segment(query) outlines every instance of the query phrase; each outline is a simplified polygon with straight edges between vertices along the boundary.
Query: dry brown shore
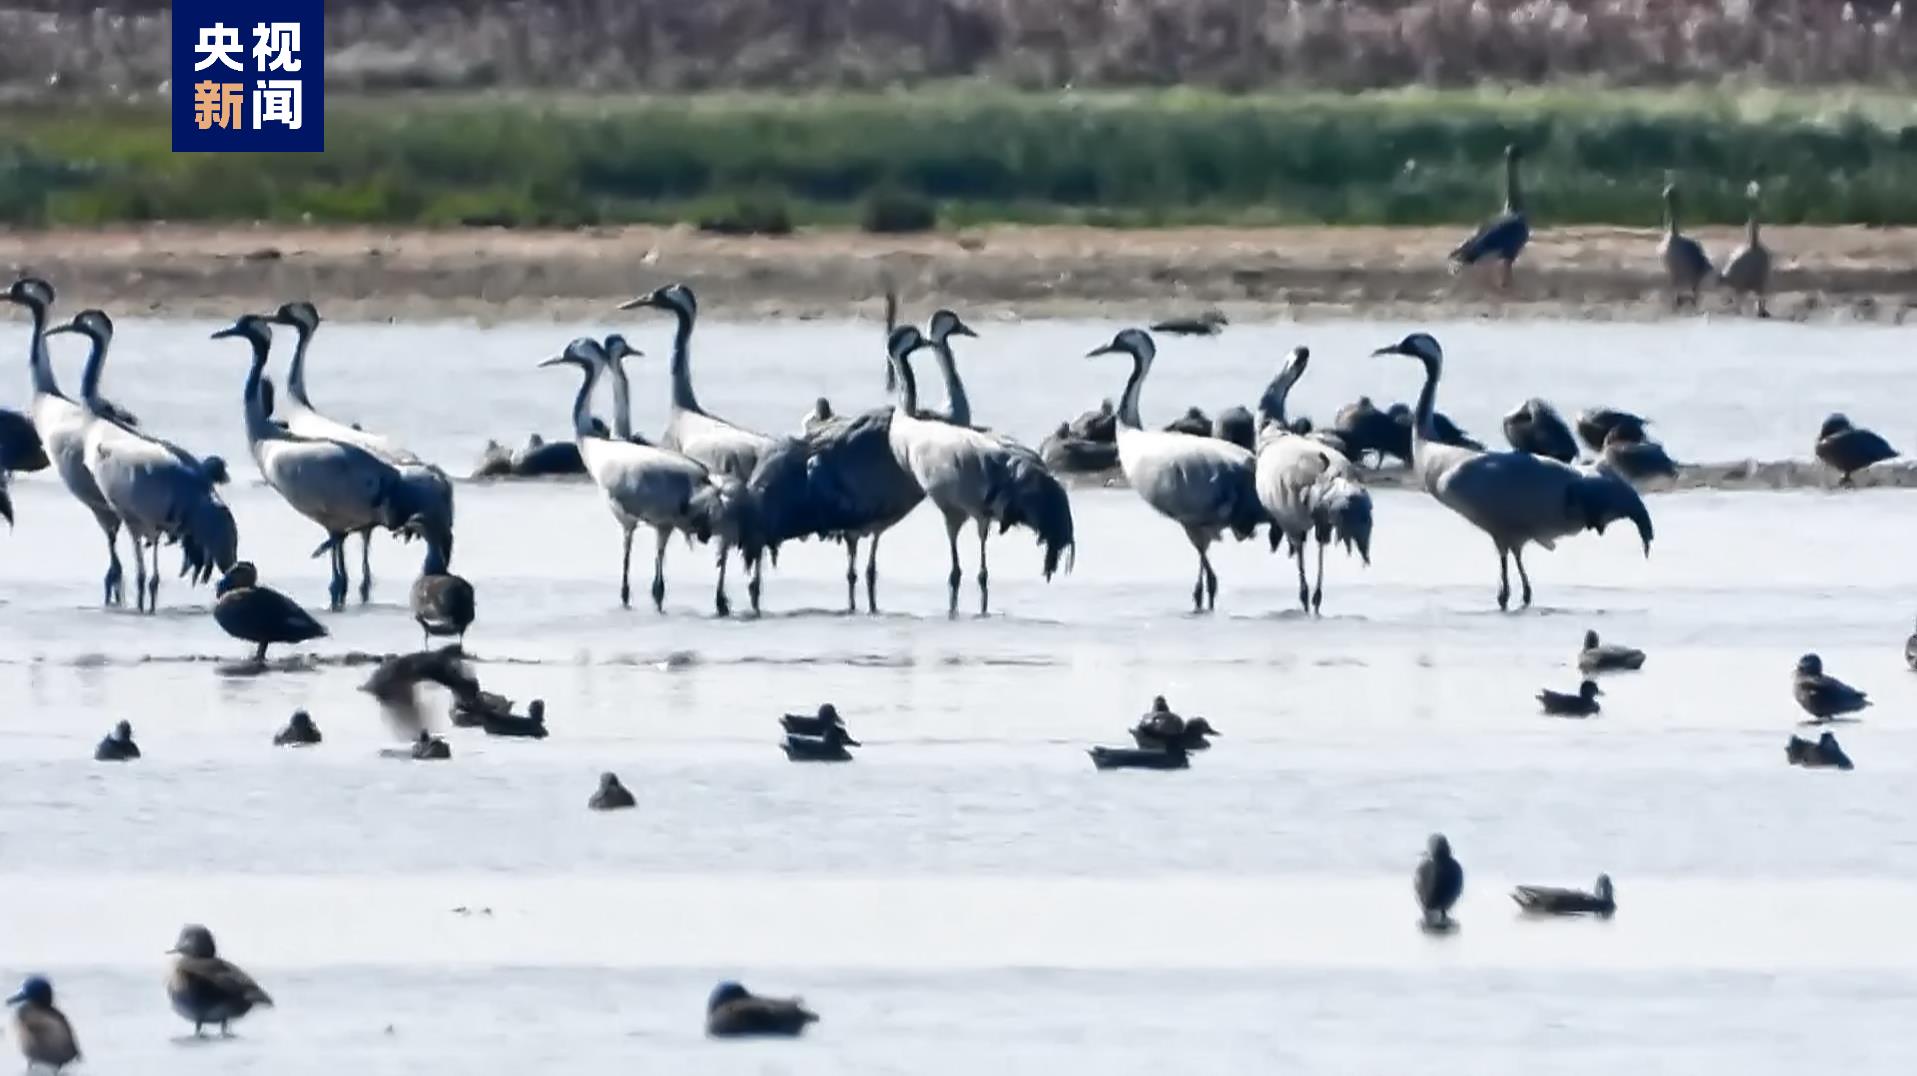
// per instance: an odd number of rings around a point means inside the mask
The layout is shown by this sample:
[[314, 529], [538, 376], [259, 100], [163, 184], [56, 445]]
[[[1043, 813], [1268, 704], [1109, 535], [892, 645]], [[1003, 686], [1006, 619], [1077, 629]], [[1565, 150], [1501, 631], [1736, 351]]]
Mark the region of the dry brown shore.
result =
[[[1215, 306], [1242, 320], [1306, 317], [1536, 317], [1617, 320], [1668, 316], [1653, 232], [1638, 229], [1572, 228], [1540, 230], [1523, 257], [1513, 295], [1498, 297], [1481, 281], [1447, 274], [1444, 256], [1462, 235], [1457, 228], [1199, 228], [1120, 230], [1057, 226], [980, 228], [959, 233], [901, 237], [818, 230], [781, 238], [724, 238], [683, 228], [633, 227], [563, 231], [480, 229], [426, 231], [349, 227], [155, 225], [94, 230], [0, 231], [0, 268], [48, 277], [77, 303], [160, 316], [222, 316], [295, 297], [311, 298], [331, 316], [366, 319], [476, 318], [482, 320], [586, 317], [669, 278], [691, 282], [713, 316], [836, 317], [877, 295], [881, 273], [890, 273], [908, 295], [932, 296], [981, 316], [1162, 316]], [[1917, 306], [1917, 228], [1775, 227], [1764, 233], [1778, 260], [1772, 309], [1780, 319], [1903, 322]], [[1716, 257], [1738, 242], [1737, 230], [1713, 229], [1698, 234]], [[1707, 295], [1706, 309], [1724, 309], [1728, 298]]]

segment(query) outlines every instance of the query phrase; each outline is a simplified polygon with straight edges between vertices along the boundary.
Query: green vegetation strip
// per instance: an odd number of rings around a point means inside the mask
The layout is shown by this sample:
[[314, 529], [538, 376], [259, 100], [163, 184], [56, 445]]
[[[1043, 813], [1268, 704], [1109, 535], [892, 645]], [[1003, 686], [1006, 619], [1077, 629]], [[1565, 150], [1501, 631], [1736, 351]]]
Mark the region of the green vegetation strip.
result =
[[1644, 225], [1658, 220], [1657, 192], [1668, 169], [1680, 174], [1690, 222], [1740, 221], [1746, 181], [1763, 180], [1767, 220], [1783, 223], [1917, 223], [1917, 101], [1877, 96], [1541, 91], [1501, 94], [1478, 91], [1236, 97], [1192, 92], [1026, 95], [960, 87], [916, 94], [785, 97], [726, 95], [608, 100], [383, 98], [333, 101], [324, 155], [172, 155], [165, 115], [154, 109], [0, 110], [0, 222], [76, 226], [146, 220], [545, 226], [694, 220], [721, 231], [776, 231], [793, 224], [853, 225], [884, 231], [990, 222], [1078, 222], [1117, 226], [1217, 223], [1434, 224], [1473, 221], [1496, 207], [1499, 151], [1507, 141], [1524, 146], [1530, 211], [1544, 223]]

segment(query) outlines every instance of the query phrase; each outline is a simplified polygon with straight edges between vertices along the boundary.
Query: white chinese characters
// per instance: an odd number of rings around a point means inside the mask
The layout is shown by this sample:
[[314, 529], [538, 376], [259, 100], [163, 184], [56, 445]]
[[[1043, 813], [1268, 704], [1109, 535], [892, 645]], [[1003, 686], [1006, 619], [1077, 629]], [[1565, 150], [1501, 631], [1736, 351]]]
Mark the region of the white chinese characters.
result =
[[218, 62], [236, 73], [245, 70], [235, 55], [244, 52], [237, 28], [215, 23], [212, 27], [201, 27], [195, 52], [202, 57], [194, 65], [194, 71], [204, 71]]
[[300, 49], [300, 25], [296, 23], [258, 23], [253, 30], [256, 43], [252, 53], [261, 74], [274, 71], [297, 72], [301, 70]]
[[289, 130], [300, 130], [302, 121], [301, 102], [302, 82], [292, 79], [262, 80], [255, 87], [253, 97], [253, 129], [257, 130], [267, 123], [283, 124]]

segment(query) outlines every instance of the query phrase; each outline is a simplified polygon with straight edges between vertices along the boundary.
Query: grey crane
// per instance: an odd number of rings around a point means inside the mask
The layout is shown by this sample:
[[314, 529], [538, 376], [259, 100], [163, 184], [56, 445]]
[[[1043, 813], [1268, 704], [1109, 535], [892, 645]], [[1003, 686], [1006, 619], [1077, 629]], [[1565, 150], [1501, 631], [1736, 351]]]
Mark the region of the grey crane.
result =
[[1507, 145], [1504, 150], [1504, 201], [1502, 211], [1486, 222], [1469, 238], [1452, 251], [1449, 258], [1454, 270], [1489, 261], [1498, 267], [1498, 282], [1501, 289], [1508, 290], [1511, 284], [1513, 264], [1528, 243], [1530, 231], [1522, 200], [1519, 179], [1519, 164], [1523, 153], [1516, 145]]
[[1044, 548], [1042, 575], [1049, 581], [1076, 547], [1069, 499], [1061, 483], [1044, 466], [1035, 452], [1006, 438], [936, 419], [921, 418], [909, 355], [928, 343], [917, 329], [908, 325], [892, 332], [886, 350], [894, 366], [902, 397], [890, 420], [889, 439], [893, 453], [915, 479], [945, 520], [951, 564], [948, 576], [948, 615], [955, 616], [962, 573], [957, 541], [958, 532], [969, 519], [977, 525], [981, 561], [977, 575], [981, 616], [989, 611], [989, 574], [986, 549], [991, 527], [996, 524], [1001, 534], [1016, 525], [1030, 529]]
[[1679, 194], [1675, 177], [1669, 176], [1662, 190], [1664, 229], [1657, 248], [1659, 257], [1666, 273], [1674, 307], [1687, 300], [1694, 309], [1698, 305], [1700, 288], [1714, 277], [1715, 270], [1702, 245], [1694, 238], [1681, 234], [1679, 227]]
[[1522, 586], [1522, 606], [1530, 606], [1532, 591], [1522, 559], [1523, 548], [1531, 542], [1552, 550], [1557, 540], [1590, 529], [1599, 532], [1620, 517], [1634, 523], [1648, 557], [1654, 530], [1643, 501], [1629, 483], [1601, 464], [1593, 468], [1580, 468], [1521, 452], [1487, 452], [1437, 444], [1431, 436], [1436, 393], [1444, 358], [1438, 342], [1426, 333], [1413, 333], [1398, 343], [1378, 349], [1374, 354], [1408, 356], [1420, 362], [1426, 372], [1413, 424], [1413, 466], [1428, 493], [1488, 535], [1499, 553], [1501, 582], [1497, 600], [1501, 609], [1509, 608], [1509, 560], [1516, 560]]
[[17, 280], [5, 294], [8, 301], [26, 308], [32, 321], [28, 352], [33, 393], [31, 408], [34, 426], [63, 485], [93, 515], [109, 546], [109, 565], [103, 580], [103, 604], [123, 604], [123, 567], [117, 552], [120, 523], [84, 462], [85, 432], [95, 420], [86, 408], [61, 393], [54, 378], [46, 339], [49, 311], [56, 297], [53, 287], [44, 280], [28, 277]]
[[1844, 413], [1832, 413], [1823, 421], [1814, 445], [1814, 453], [1819, 460], [1840, 473], [1840, 486], [1852, 487], [1854, 473], [1878, 463], [1894, 458], [1899, 454], [1883, 437], [1871, 430], [1854, 426]]
[[642, 523], [652, 527], [656, 535], [654, 573], [651, 592], [656, 611], [663, 611], [665, 554], [670, 536], [677, 530], [704, 542], [721, 533], [736, 533], [736, 499], [744, 494], [741, 482], [709, 472], [704, 465], [673, 450], [610, 438], [595, 428], [588, 410], [599, 376], [612, 365], [599, 341], [584, 337], [573, 340], [560, 355], [542, 361], [541, 366], [573, 365], [582, 371], [582, 382], [573, 404], [574, 433], [583, 461], [623, 531], [621, 605], [630, 606], [630, 563], [633, 531]]
[[1770, 318], [1766, 303], [1772, 260], [1772, 256], [1761, 240], [1759, 232], [1760, 184], [1753, 179], [1746, 187], [1748, 210], [1743, 242], [1727, 256], [1720, 275], [1725, 284], [1739, 300], [1748, 295], [1755, 299], [1755, 313], [1760, 318]]
[[[136, 565], [136, 610], [155, 611], [160, 580], [158, 549], [161, 539], [182, 545], [184, 569], [196, 583], [208, 580], [216, 569], [223, 572], [236, 563], [238, 538], [234, 518], [214, 487], [225, 478], [224, 462], [213, 456], [203, 461], [178, 446], [115, 420], [96, 392], [113, 334], [112, 320], [101, 310], [84, 310], [69, 323], [49, 330], [48, 334], [77, 333], [90, 339], [90, 351], [82, 381], [83, 401], [95, 420], [87, 426], [82, 457], [104, 499], [129, 531]], [[142, 545], [151, 551], [152, 571], [150, 577]]]
[[[1275, 550], [1281, 538], [1288, 543], [1290, 555], [1296, 559], [1300, 605], [1309, 612], [1321, 609], [1325, 547], [1335, 538], [1349, 551], [1355, 549], [1367, 565], [1373, 519], [1371, 498], [1352, 462], [1322, 441], [1290, 432], [1285, 413], [1289, 393], [1308, 368], [1310, 350], [1298, 346], [1268, 387], [1259, 404], [1261, 430], [1255, 460], [1255, 487], [1259, 500], [1271, 519], [1271, 546]], [[1307, 587], [1305, 568], [1306, 537], [1315, 535], [1317, 544], [1316, 586]]]
[[[714, 475], [730, 477], [744, 484], [751, 478], [762, 456], [781, 443], [778, 439], [713, 416], [701, 406], [693, 390], [690, 373], [690, 342], [697, 315], [697, 302], [692, 290], [682, 283], [671, 283], [620, 305], [621, 311], [645, 307], [669, 311], [677, 321], [669, 372], [671, 391], [667, 422], [659, 438], [660, 447], [682, 454], [704, 465]], [[758, 556], [746, 555], [751, 575], [747, 589], [753, 610], [758, 611], [762, 584], [762, 564]], [[732, 543], [722, 537], [718, 559], [720, 567], [720, 613], [724, 616], [730, 607], [724, 596], [725, 563]]]
[[1503, 417], [1503, 430], [1507, 440], [1514, 449], [1567, 463], [1573, 462], [1578, 455], [1577, 442], [1560, 414], [1546, 401], [1533, 396]]
[[330, 609], [343, 609], [348, 588], [344, 537], [376, 526], [397, 527], [409, 520], [397, 470], [365, 449], [335, 440], [300, 436], [267, 416], [263, 391], [263, 371], [271, 350], [272, 326], [266, 317], [248, 314], [212, 336], [245, 340], [251, 346], [251, 364], [243, 390], [243, 414], [251, 453], [265, 481], [297, 512], [322, 527], [327, 536], [320, 548], [331, 552]]
[[1120, 465], [1132, 489], [1154, 510], [1181, 526], [1199, 558], [1199, 571], [1192, 595], [1195, 613], [1214, 607], [1218, 579], [1208, 557], [1208, 548], [1229, 530], [1241, 541], [1253, 536], [1258, 526], [1271, 521], [1255, 489], [1255, 456], [1244, 448], [1209, 436], [1144, 429], [1139, 411], [1139, 398], [1157, 351], [1149, 333], [1133, 328], [1119, 332], [1110, 343], [1091, 350], [1089, 357], [1119, 353], [1131, 357], [1132, 368], [1118, 406], [1117, 444]]
[[[453, 485], [444, 471], [387, 437], [333, 419], [319, 412], [311, 403], [304, 378], [308, 350], [322, 320], [315, 306], [305, 300], [283, 304], [270, 320], [293, 328], [297, 339], [287, 374], [287, 399], [273, 417], [298, 437], [335, 441], [361, 449], [394, 468], [399, 480], [394, 499], [404, 504], [396, 517], [408, 521], [416, 515], [449, 553], [455, 513]], [[362, 573], [359, 593], [362, 603], [370, 599], [371, 588], [370, 545], [372, 526], [358, 532], [362, 540]], [[325, 544], [316, 553], [329, 551]], [[343, 549], [336, 555], [343, 560]]]

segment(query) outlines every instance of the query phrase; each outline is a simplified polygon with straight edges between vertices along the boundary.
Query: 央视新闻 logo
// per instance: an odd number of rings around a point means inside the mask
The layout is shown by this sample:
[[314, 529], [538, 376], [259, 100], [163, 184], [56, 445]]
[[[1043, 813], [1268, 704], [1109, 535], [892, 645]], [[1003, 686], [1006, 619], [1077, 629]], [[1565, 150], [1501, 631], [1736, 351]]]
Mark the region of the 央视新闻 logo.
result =
[[174, 0], [172, 7], [172, 119], [174, 151], [319, 152], [324, 150], [323, 66], [324, 49], [322, 0], [267, 2], [235, 0]]

